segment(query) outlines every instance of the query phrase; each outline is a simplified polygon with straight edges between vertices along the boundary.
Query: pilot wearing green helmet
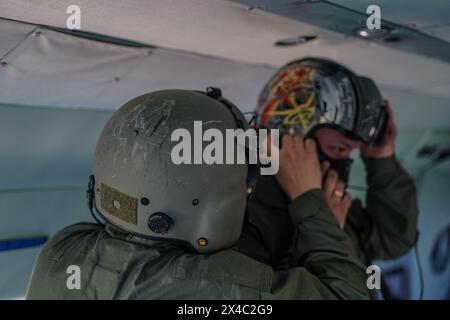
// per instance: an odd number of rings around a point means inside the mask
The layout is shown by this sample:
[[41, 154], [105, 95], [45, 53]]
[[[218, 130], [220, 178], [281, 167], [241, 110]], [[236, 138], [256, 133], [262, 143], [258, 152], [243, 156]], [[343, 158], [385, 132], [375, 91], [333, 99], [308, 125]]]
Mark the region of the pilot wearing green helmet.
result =
[[[368, 299], [366, 270], [354, 251], [347, 234], [338, 226], [321, 189], [321, 174], [315, 141], [285, 134], [279, 159], [281, 164], [277, 178], [284, 191], [293, 198], [287, 203], [292, 234], [291, 245], [280, 260], [285, 264], [273, 266], [239, 250], [239, 238], [247, 239], [254, 236], [249, 227], [253, 223], [246, 214], [247, 200], [253, 193], [252, 171], [249, 164], [175, 164], [170, 157], [174, 144], [170, 136], [175, 129], [182, 129], [193, 134], [196, 120], [222, 133], [230, 129], [248, 130], [249, 126], [240, 110], [222, 96], [218, 90], [203, 92], [180, 90], [163, 90], [135, 98], [117, 110], [106, 124], [97, 143], [87, 195], [89, 208], [96, 211], [106, 223], [78, 223], [60, 231], [47, 242], [41, 251], [34, 267], [26, 299]], [[280, 230], [266, 236], [277, 245]], [[291, 172], [296, 172], [294, 180]]]

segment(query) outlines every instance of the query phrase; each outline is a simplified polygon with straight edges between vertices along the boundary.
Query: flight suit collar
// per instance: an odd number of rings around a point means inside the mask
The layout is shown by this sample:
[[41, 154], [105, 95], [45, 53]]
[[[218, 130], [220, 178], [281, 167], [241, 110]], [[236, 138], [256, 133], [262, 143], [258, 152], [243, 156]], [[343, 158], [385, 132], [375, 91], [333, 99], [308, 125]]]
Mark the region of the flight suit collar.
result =
[[259, 176], [257, 184], [255, 189], [255, 193], [253, 196], [257, 197], [259, 201], [271, 207], [282, 209], [287, 209], [288, 205], [289, 207], [290, 200], [281, 188], [275, 178], [272, 174], [271, 176]]
[[161, 241], [160, 241], [144, 238], [121, 229], [109, 223], [106, 223], [105, 228], [106, 232], [111, 236], [115, 238], [117, 238], [130, 242], [141, 244], [148, 246], [154, 246], [157, 244], [161, 244]]

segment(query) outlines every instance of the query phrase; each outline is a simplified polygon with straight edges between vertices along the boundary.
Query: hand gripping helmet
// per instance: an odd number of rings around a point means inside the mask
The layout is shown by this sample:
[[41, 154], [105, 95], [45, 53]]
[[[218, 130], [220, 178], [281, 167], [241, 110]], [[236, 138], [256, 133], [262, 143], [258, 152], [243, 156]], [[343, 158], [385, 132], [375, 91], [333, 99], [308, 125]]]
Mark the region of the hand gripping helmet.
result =
[[318, 128], [326, 126], [339, 130], [350, 138], [361, 140], [370, 144], [376, 144], [384, 132], [387, 120], [387, 112], [380, 92], [374, 82], [368, 78], [357, 76], [351, 71], [339, 64], [328, 60], [316, 58], [305, 58], [290, 63], [283, 67], [271, 78], [262, 91], [258, 99], [256, 123], [257, 127], [278, 128], [282, 132], [297, 133], [308, 137]]
[[176, 129], [184, 129], [195, 140], [194, 121], [201, 121], [204, 129], [214, 128], [225, 135], [226, 129], [247, 129], [248, 125], [240, 110], [222, 97], [219, 89], [212, 89], [206, 93], [193, 91], [177, 90], [164, 90], [143, 95], [128, 102], [113, 114], [102, 131], [96, 147], [90, 184], [88, 191], [88, 201], [106, 221], [129, 233], [154, 239], [180, 240], [191, 245], [197, 252], [204, 253], [211, 252], [232, 246], [240, 236], [244, 220], [247, 195], [248, 164], [174, 164], [171, 158], [172, 149], [178, 142], [171, 139], [172, 132]]

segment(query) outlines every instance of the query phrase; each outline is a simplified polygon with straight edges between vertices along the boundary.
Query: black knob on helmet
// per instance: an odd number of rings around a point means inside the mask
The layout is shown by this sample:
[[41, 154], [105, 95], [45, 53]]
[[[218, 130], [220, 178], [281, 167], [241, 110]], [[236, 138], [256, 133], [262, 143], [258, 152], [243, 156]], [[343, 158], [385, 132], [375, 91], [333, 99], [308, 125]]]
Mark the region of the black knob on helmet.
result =
[[172, 219], [167, 215], [166, 214], [161, 212], [158, 212], [151, 215], [148, 220], [148, 225], [149, 229], [155, 233], [161, 234], [165, 234], [166, 233], [172, 228], [173, 224], [174, 224]]

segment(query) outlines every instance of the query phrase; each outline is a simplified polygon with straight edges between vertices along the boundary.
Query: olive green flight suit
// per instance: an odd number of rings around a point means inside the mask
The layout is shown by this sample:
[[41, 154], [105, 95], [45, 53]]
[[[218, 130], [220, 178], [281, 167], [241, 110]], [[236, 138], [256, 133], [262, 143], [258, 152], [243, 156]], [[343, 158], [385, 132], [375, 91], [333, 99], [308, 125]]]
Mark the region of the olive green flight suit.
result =
[[[279, 270], [245, 255], [234, 248], [222, 250], [212, 254], [198, 254], [190, 253], [177, 244], [165, 241], [149, 240], [126, 233], [111, 225], [104, 226], [87, 223], [76, 224], [62, 230], [46, 243], [35, 264], [26, 299], [368, 299], [365, 268], [360, 259], [352, 253], [349, 236], [339, 228], [325, 201], [321, 190], [315, 189], [301, 195], [284, 208], [281, 214], [289, 218], [291, 237], [287, 250], [279, 259], [289, 261], [290, 266]], [[69, 285], [76, 273], [68, 273], [69, 267], [74, 265], [79, 267], [79, 289]], [[267, 230], [274, 233], [263, 236], [278, 237], [280, 229]]]
[[[363, 159], [367, 172], [367, 181], [368, 189], [366, 197], [366, 208], [362, 207], [360, 200], [354, 200], [347, 216], [347, 222], [344, 230], [351, 240], [352, 254], [357, 257], [365, 267], [374, 259], [391, 259], [399, 257], [408, 251], [414, 244], [416, 240], [416, 229], [418, 214], [415, 185], [413, 181], [401, 166], [394, 155], [388, 158], [380, 159]], [[285, 256], [292, 243], [292, 239], [298, 236], [289, 216], [289, 200], [277, 183], [274, 176], [262, 176], [258, 182], [256, 189], [247, 207], [250, 222], [246, 227], [237, 246], [239, 250], [261, 262], [267, 263], [277, 269], [289, 268], [292, 264], [286, 262]], [[376, 298], [376, 292], [370, 289], [371, 298]]]

